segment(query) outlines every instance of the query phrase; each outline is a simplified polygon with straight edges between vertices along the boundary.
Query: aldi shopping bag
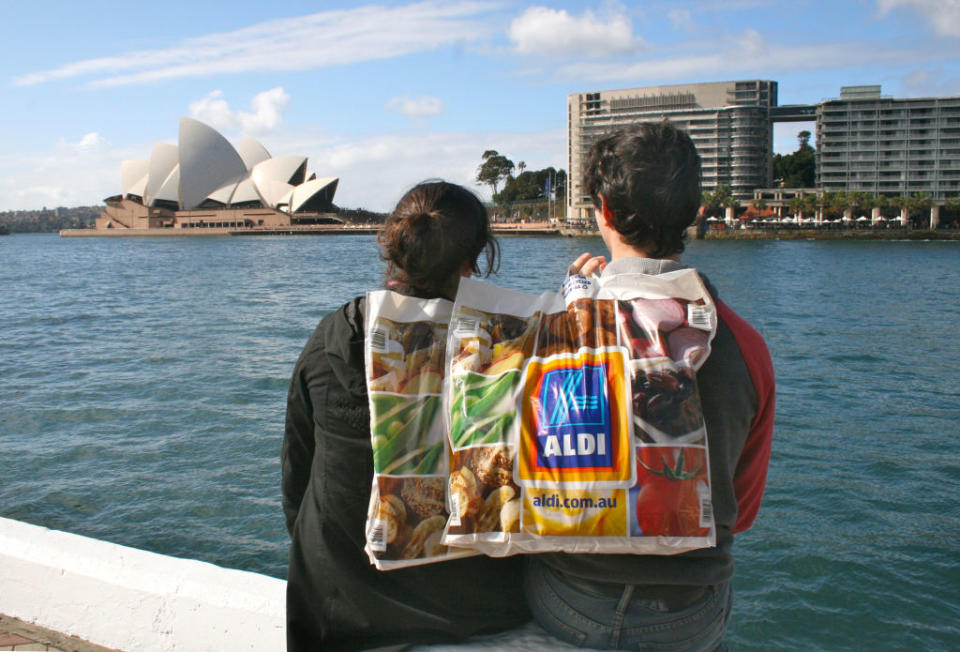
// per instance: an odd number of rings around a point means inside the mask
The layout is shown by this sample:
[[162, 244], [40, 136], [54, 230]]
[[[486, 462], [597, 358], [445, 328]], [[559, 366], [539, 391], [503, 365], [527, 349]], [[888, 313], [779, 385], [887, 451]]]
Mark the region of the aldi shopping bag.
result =
[[448, 335], [444, 403], [451, 449], [449, 486], [450, 516], [442, 542], [495, 555], [546, 551], [669, 554], [715, 545], [706, 434], [695, 373], [708, 357], [717, 323], [714, 302], [694, 269], [653, 276], [639, 274], [619, 275], [605, 281], [571, 275], [560, 292], [533, 296], [466, 279], [462, 281], [452, 313]]
[[442, 411], [442, 389], [448, 324], [452, 303], [442, 299], [424, 300], [388, 291], [367, 293], [365, 324], [365, 364], [371, 419], [371, 433], [374, 463], [374, 476], [366, 528], [366, 551], [376, 568], [388, 570], [464, 556], [465, 551], [449, 549], [439, 541], [448, 518], [447, 500], [448, 456], [447, 436]]

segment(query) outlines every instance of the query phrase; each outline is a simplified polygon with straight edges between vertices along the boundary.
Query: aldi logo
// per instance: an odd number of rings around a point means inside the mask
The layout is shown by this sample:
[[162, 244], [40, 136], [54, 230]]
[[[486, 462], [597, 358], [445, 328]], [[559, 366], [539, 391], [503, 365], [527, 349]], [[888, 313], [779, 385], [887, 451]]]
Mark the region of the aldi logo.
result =
[[521, 428], [516, 480], [521, 485], [542, 486], [546, 483], [601, 483], [613, 486], [628, 486], [634, 471], [631, 459], [630, 401], [623, 352], [607, 350], [598, 352], [582, 350], [578, 353], [544, 360], [533, 358], [527, 367], [521, 410]]
[[541, 406], [547, 408], [539, 425], [538, 433], [537, 460], [539, 467], [592, 468], [610, 468], [612, 450], [608, 390], [604, 365], [589, 364], [570, 368], [555, 369], [544, 374], [538, 399]]

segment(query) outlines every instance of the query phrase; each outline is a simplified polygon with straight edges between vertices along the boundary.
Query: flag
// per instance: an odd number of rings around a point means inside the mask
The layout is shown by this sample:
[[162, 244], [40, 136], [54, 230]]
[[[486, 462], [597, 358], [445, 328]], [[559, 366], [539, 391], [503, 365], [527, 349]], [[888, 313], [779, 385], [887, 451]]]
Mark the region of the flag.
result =
[[545, 178], [544, 187], [544, 193], [545, 197], [549, 198], [551, 193], [551, 180], [549, 175]]

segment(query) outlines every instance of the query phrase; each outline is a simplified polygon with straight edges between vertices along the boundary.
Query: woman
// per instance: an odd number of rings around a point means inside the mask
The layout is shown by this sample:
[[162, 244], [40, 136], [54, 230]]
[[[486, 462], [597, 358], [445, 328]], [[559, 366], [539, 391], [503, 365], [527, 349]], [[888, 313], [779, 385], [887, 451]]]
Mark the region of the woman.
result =
[[[305, 347], [295, 367], [289, 391], [283, 450], [283, 500], [287, 526], [292, 538], [287, 595], [288, 650], [364, 649], [422, 643], [454, 642], [472, 635], [514, 628], [530, 619], [523, 596], [521, 558], [495, 559], [482, 556], [390, 571], [375, 570], [364, 551], [366, 515], [373, 475], [373, 467], [364, 366], [364, 298], [355, 298], [322, 320]], [[454, 298], [460, 277], [480, 273], [479, 258], [484, 253], [486, 275], [497, 268], [499, 253], [484, 206], [471, 191], [447, 182], [424, 182], [405, 193], [379, 236], [381, 255], [387, 264], [386, 288], [417, 298]]]

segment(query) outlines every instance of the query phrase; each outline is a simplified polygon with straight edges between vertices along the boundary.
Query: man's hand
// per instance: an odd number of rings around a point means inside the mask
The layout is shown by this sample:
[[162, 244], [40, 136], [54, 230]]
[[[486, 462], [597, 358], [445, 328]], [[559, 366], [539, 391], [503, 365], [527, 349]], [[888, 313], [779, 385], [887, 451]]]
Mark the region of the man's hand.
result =
[[580, 274], [584, 276], [590, 276], [596, 273], [601, 273], [607, 264], [605, 256], [593, 256], [589, 253], [582, 253], [568, 268], [567, 273], [568, 275]]

